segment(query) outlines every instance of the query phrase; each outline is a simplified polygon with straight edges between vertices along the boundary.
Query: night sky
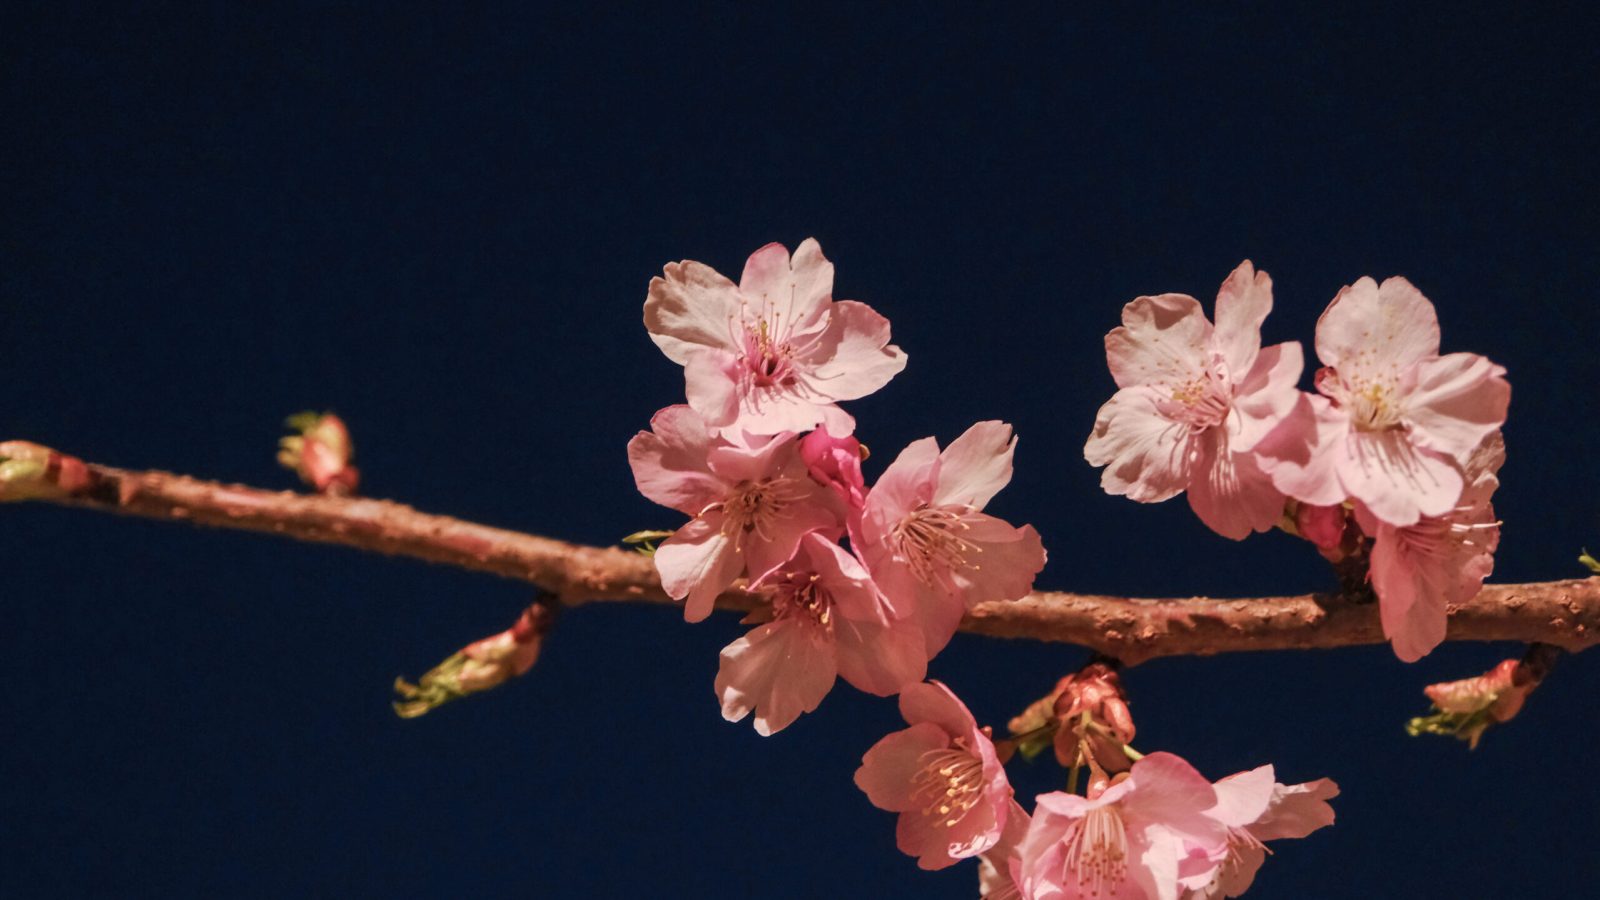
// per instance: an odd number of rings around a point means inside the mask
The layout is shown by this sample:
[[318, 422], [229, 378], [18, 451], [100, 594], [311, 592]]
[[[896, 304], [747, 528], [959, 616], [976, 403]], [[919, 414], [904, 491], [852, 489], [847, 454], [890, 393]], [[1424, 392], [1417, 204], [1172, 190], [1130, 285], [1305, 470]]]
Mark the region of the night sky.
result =
[[[1600, 548], [1600, 360], [1596, 354], [1600, 28], [1590, 14], [1482, 4], [1298, 18], [1276, 3], [1203, 12], [1139, 9], [1102, 19], [1056, 7], [794, 7], [702, 9], [370, 4], [106, 5], [59, 2], [0, 11], [0, 438], [32, 439], [93, 460], [287, 489], [295, 479], [272, 461], [283, 416], [306, 408], [338, 410], [353, 429], [366, 492], [485, 522], [595, 544], [682, 519], [636, 494], [623, 448], [657, 408], [682, 401], [682, 372], [651, 344], [639, 320], [647, 283], [669, 260], [699, 259], [734, 277], [757, 246], [815, 236], [837, 267], [836, 297], [863, 300], [889, 318], [910, 365], [881, 392], [851, 405], [875, 475], [909, 441], [1000, 417], [1019, 432], [1016, 478], [990, 510], [1038, 528], [1051, 555], [1040, 587], [1141, 596], [1246, 596], [1330, 589], [1332, 574], [1308, 545], [1277, 532], [1234, 544], [1207, 532], [1181, 500], [1147, 507], [1103, 494], [1081, 451], [1097, 408], [1114, 392], [1100, 342], [1134, 295], [1181, 290], [1210, 305], [1221, 280], [1244, 257], [1272, 274], [1277, 302], [1264, 339], [1311, 341], [1315, 319], [1339, 288], [1362, 275], [1406, 274], [1438, 305], [1445, 351], [1474, 350], [1507, 367], [1512, 388], [1496, 581], [1578, 577], [1581, 546]], [[974, 898], [974, 865], [928, 875], [894, 848], [894, 816], [873, 809], [850, 781], [863, 751], [901, 724], [894, 703], [838, 686], [818, 711], [771, 739], [721, 719], [712, 689], [719, 649], [744, 630], [728, 613], [689, 627], [671, 607], [600, 604], [568, 612], [528, 678], [408, 722], [391, 713], [389, 684], [510, 623], [531, 594], [525, 585], [406, 560], [39, 505], [1, 508], [0, 896]], [[1142, 750], [1171, 749], [1214, 778], [1271, 761], [1283, 780], [1337, 779], [1337, 826], [1275, 849], [1249, 897], [1564, 897], [1600, 878], [1600, 790], [1593, 767], [1600, 654], [1565, 659], [1521, 716], [1479, 747], [1402, 733], [1427, 683], [1476, 674], [1520, 647], [1452, 644], [1409, 666], [1382, 647], [1155, 661], [1126, 673]], [[930, 667], [987, 722], [1003, 722], [1088, 657], [1079, 648], [960, 636]], [[1022, 798], [1062, 786], [1063, 772], [1045, 760], [1012, 771]]]

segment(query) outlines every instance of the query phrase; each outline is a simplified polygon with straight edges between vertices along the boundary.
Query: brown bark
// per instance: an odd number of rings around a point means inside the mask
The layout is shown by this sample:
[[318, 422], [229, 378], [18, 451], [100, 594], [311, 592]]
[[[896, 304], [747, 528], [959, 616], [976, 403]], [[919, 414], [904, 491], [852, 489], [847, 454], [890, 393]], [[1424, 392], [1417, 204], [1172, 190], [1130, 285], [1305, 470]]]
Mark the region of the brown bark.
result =
[[[65, 495], [38, 499], [129, 515], [265, 533], [419, 559], [530, 582], [554, 593], [566, 604], [620, 600], [668, 603], [649, 559], [629, 550], [586, 546], [426, 513], [390, 501], [269, 491], [158, 472], [128, 471], [88, 464], [90, 483]], [[962, 630], [979, 634], [1079, 644], [1131, 664], [1158, 657], [1243, 651], [1340, 647], [1383, 642], [1377, 606], [1330, 593], [1242, 599], [1144, 599], [1038, 591], [1019, 601], [981, 604], [962, 621]], [[1448, 638], [1452, 640], [1540, 642], [1576, 652], [1600, 642], [1600, 577], [1517, 585], [1487, 585], [1476, 598], [1450, 611]], [[749, 610], [757, 601], [742, 591], [729, 591], [718, 600], [719, 609]]]

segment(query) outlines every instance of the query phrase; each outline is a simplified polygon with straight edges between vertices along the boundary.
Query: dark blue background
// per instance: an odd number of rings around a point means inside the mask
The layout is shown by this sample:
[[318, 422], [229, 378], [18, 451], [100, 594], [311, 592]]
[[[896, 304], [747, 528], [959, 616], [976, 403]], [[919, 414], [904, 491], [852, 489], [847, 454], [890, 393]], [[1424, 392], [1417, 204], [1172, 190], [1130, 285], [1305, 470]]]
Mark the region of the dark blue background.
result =
[[[1311, 20], [1269, 3], [1201, 13], [1141, 10], [1104, 19], [1052, 8], [646, 10], [312, 6], [7, 5], [0, 27], [1, 436], [35, 439], [107, 463], [289, 487], [272, 458], [281, 416], [310, 406], [338, 409], [352, 426], [369, 492], [493, 523], [595, 543], [678, 519], [635, 494], [622, 447], [683, 385], [639, 325], [646, 283], [667, 261], [694, 257], [732, 274], [758, 245], [816, 235], [838, 268], [837, 296], [866, 300], [891, 319], [909, 369], [855, 411], [876, 472], [908, 440], [1001, 416], [1020, 431], [1017, 477], [995, 510], [1038, 526], [1052, 555], [1041, 586], [1151, 596], [1297, 592], [1331, 584], [1314, 552], [1279, 533], [1235, 545], [1205, 532], [1181, 501], [1148, 508], [1102, 494], [1080, 451], [1097, 406], [1112, 393], [1100, 339], [1136, 293], [1185, 290], [1205, 300], [1241, 257], [1271, 271], [1278, 301], [1265, 337], [1309, 341], [1316, 316], [1340, 286], [1363, 274], [1408, 274], [1439, 306], [1446, 350], [1476, 350], [1507, 366], [1514, 386], [1498, 580], [1573, 577], [1578, 546], [1600, 544], [1596, 466], [1597, 30], [1587, 15], [1460, 3], [1436, 14], [1341, 11]], [[720, 720], [711, 688], [719, 648], [742, 631], [730, 615], [688, 628], [673, 609], [602, 604], [570, 613], [530, 678], [409, 723], [389, 712], [389, 683], [510, 622], [529, 594], [517, 583], [346, 551], [31, 505], [0, 510], [5, 589], [0, 611], [0, 892], [7, 896], [973, 897], [971, 866], [929, 876], [893, 848], [893, 817], [872, 809], [850, 782], [861, 752], [899, 723], [893, 704], [839, 688], [817, 712], [771, 740]], [[1520, 720], [1478, 749], [1401, 733], [1428, 682], [1474, 674], [1518, 647], [1454, 645], [1408, 667], [1383, 648], [1157, 661], [1128, 674], [1143, 748], [1177, 750], [1213, 777], [1272, 761], [1287, 781], [1330, 775], [1344, 785], [1336, 828], [1277, 847], [1252, 897], [1561, 896], [1600, 877], [1600, 790], [1594, 777], [1596, 659], [1566, 659]], [[1085, 657], [1078, 649], [964, 637], [932, 665], [986, 721], [1001, 722]], [[1025, 796], [1060, 786], [1060, 771], [1043, 763], [1014, 775]]]

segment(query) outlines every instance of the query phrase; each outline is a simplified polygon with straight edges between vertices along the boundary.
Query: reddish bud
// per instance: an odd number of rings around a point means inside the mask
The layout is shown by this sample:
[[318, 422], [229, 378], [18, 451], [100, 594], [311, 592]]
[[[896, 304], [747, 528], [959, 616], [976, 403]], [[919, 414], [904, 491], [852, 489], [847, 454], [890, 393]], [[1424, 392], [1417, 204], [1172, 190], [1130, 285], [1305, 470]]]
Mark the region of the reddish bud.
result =
[[1467, 742], [1474, 749], [1489, 726], [1509, 722], [1520, 712], [1528, 696], [1542, 679], [1541, 667], [1548, 668], [1548, 662], [1506, 659], [1481, 676], [1431, 685], [1423, 690], [1434, 706], [1434, 715], [1415, 718], [1408, 723], [1407, 730], [1413, 736], [1424, 733], [1455, 736]]
[[1310, 541], [1326, 554], [1339, 551], [1343, 540], [1346, 522], [1346, 512], [1341, 505], [1325, 506], [1318, 506], [1307, 504], [1299, 504], [1295, 514], [1295, 528], [1300, 535]]
[[527, 672], [537, 660], [542, 646], [542, 639], [554, 623], [555, 608], [537, 601], [528, 607], [511, 628], [471, 643], [425, 674], [416, 685], [397, 677], [394, 688], [401, 698], [393, 704], [397, 714], [405, 718], [418, 717], [454, 699], [491, 689]]
[[288, 418], [286, 426], [300, 433], [280, 439], [279, 463], [299, 474], [301, 480], [318, 492], [340, 496], [355, 493], [359, 482], [359, 472], [350, 462], [353, 455], [353, 444], [346, 427], [340, 418], [331, 413], [304, 412]]
[[82, 461], [44, 446], [24, 441], [0, 442], [0, 501], [16, 501], [34, 499], [69, 497], [86, 489], [94, 482], [94, 476]]

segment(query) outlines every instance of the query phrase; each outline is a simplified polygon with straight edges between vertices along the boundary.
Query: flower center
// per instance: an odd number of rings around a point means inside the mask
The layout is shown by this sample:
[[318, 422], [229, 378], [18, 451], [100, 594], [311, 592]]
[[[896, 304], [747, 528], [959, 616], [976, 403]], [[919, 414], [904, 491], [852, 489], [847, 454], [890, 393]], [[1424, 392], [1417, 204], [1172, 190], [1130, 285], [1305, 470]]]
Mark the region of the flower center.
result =
[[815, 573], [787, 573], [775, 584], [772, 599], [774, 619], [790, 618], [800, 620], [826, 629], [832, 626], [832, 599], [828, 593], [819, 583], [820, 576]]
[[1316, 385], [1319, 391], [1334, 401], [1336, 405], [1346, 412], [1353, 426], [1359, 431], [1379, 432], [1402, 426], [1402, 412], [1396, 380], [1389, 378], [1373, 378], [1355, 377], [1347, 379], [1331, 369], [1322, 369], [1316, 376]]
[[960, 535], [971, 527], [964, 521], [965, 510], [923, 505], [907, 515], [892, 529], [890, 537], [914, 575], [925, 585], [934, 586], [958, 569], [969, 568], [976, 570], [980, 566], [968, 562], [968, 556], [982, 553], [982, 549]]
[[914, 789], [911, 796], [927, 804], [920, 812], [936, 827], [953, 827], [981, 800], [984, 778], [982, 761], [966, 749], [963, 740], [957, 739], [951, 746], [925, 752], [919, 759], [921, 768], [913, 778]]
[[721, 534], [734, 537], [737, 546], [741, 546], [745, 536], [751, 534], [764, 541], [771, 541], [771, 528], [775, 521], [789, 518], [792, 514], [791, 507], [806, 496], [805, 488], [795, 479], [784, 476], [779, 476], [753, 481], [740, 481], [724, 500], [712, 505], [702, 513], [720, 509], [724, 514]]
[[1120, 813], [1114, 805], [1094, 808], [1072, 826], [1065, 838], [1067, 847], [1064, 859], [1067, 871], [1074, 874], [1080, 891], [1087, 890], [1090, 896], [1099, 896], [1109, 888], [1113, 891], [1126, 880], [1128, 849], [1125, 827]]
[[1158, 402], [1158, 409], [1166, 418], [1188, 425], [1193, 431], [1202, 431], [1222, 424], [1231, 410], [1232, 390], [1224, 374], [1209, 372], [1204, 375], [1172, 388], [1170, 398]]
[[790, 342], [778, 335], [777, 321], [778, 317], [775, 312], [772, 325], [764, 318], [756, 322], [753, 329], [747, 325], [744, 336], [743, 350], [739, 358], [748, 378], [755, 386], [792, 385], [795, 381], [791, 362], [795, 349]]

